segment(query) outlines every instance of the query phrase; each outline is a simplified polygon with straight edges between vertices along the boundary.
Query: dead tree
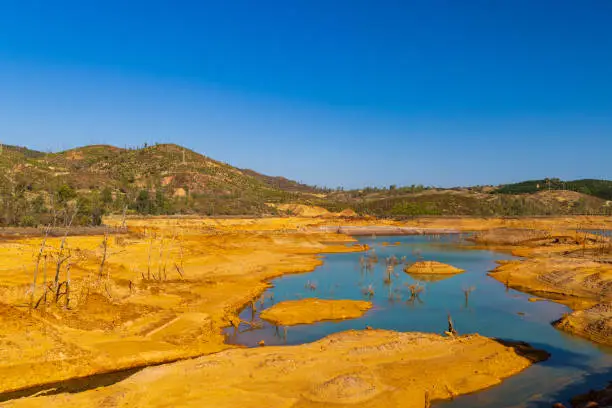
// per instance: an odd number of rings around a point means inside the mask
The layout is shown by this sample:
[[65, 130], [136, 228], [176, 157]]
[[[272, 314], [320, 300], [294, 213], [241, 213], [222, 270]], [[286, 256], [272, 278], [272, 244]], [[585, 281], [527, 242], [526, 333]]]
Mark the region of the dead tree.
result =
[[48, 235], [51, 227], [50, 225], [45, 228], [45, 232], [40, 248], [37, 258], [34, 273], [32, 286], [31, 290], [30, 301], [30, 308], [34, 307], [34, 302], [36, 287], [36, 283], [39, 270], [40, 262], [44, 252]]
[[123, 210], [123, 212], [121, 226], [120, 228], [123, 230], [126, 228], [126, 215], [128, 207], [127, 205], [126, 205]]
[[65, 256], [64, 254], [65, 244], [67, 235], [67, 231], [61, 242], [57, 257], [56, 264], [56, 268], [53, 286], [54, 291], [58, 291], [59, 282], [59, 278], [62, 265], [69, 259], [70, 259], [71, 255], [70, 250]]
[[[56, 289], [55, 296], [55, 300], [57, 304], [61, 296], [65, 296], [65, 307], [68, 308], [69, 304], [70, 279], [70, 272], [71, 264], [69, 261], [66, 266], [66, 280], [59, 283]], [[62, 287], [64, 290], [62, 293]]]
[[66, 286], [65, 293], [65, 307], [67, 308], [69, 307], [70, 295], [70, 271], [71, 263], [68, 263], [66, 269], [66, 275], [65, 288]]
[[154, 237], [152, 236], [151, 235], [150, 243], [148, 251], [148, 257], [147, 276], [147, 280], [150, 280], [151, 278], [151, 261], [152, 249]]
[[66, 221], [66, 229], [63, 237], [61, 242], [57, 257], [56, 267], [56, 271], [54, 279], [53, 288], [54, 292], [58, 293], [57, 292], [59, 284], [59, 279], [61, 268], [64, 262], [68, 260], [71, 256], [70, 252], [69, 250], [67, 255], [64, 255], [64, 250], [69, 230], [78, 211], [78, 205], [74, 211], [70, 219]]
[[178, 271], [181, 278], [183, 278], [184, 268], [184, 258], [183, 237], [183, 233], [181, 230], [181, 235], [179, 241], [179, 248], [180, 264], [178, 265], [177, 270]]
[[472, 292], [476, 289], [475, 286], [471, 286], [467, 288], [463, 288], [464, 295], [465, 299], [465, 307], [467, 308], [469, 305], [469, 297]]
[[407, 285], [408, 288], [410, 292], [410, 297], [409, 301], [412, 301], [417, 300], [421, 301], [420, 296], [420, 294], [424, 291], [424, 287], [421, 285], [417, 283], [418, 284], [411, 284]]
[[103, 241], [101, 245], [103, 251], [98, 274], [98, 278], [101, 279], [103, 274], [104, 268], [106, 261], [107, 256], [108, 240], [108, 233], [105, 233]]
[[[160, 242], [159, 250], [158, 267], [158, 280], [162, 281], [162, 263], [164, 256], [164, 236], [162, 235]], [[163, 269], [165, 275], [165, 265]]]
[[448, 330], [446, 333], [452, 336], [456, 336], [458, 334], [454, 327], [453, 321], [451, 316], [449, 312], [447, 317], [448, 321]]

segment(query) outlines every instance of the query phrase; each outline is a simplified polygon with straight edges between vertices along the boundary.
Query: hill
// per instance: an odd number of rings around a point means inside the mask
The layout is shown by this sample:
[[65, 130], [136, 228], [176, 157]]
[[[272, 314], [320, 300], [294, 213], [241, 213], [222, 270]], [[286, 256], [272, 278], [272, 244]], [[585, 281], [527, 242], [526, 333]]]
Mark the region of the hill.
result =
[[504, 185], [498, 188], [496, 192], [502, 194], [532, 194], [547, 190], [573, 191], [597, 197], [606, 200], [612, 200], [612, 181], [591, 179], [584, 179], [569, 181], [563, 181], [559, 179], [553, 178], [552, 179], [532, 180], [511, 184]]
[[[600, 198], [572, 191], [542, 191], [532, 194], [499, 194], [486, 190], [474, 188], [440, 189], [428, 188], [418, 192], [403, 191], [399, 189], [389, 189], [367, 192], [360, 190], [333, 193], [327, 197], [328, 209], [338, 211], [344, 208], [351, 208], [360, 214], [366, 214], [382, 217], [391, 217], [398, 218], [425, 215], [452, 216], [529, 216], [571, 214], [609, 214], [612, 210], [606, 201]], [[324, 203], [318, 204], [325, 207]]]
[[521, 215], [608, 214], [612, 213], [612, 181], [584, 180], [565, 182], [556, 179], [528, 181], [496, 187], [475, 187], [444, 189], [416, 186], [373, 188], [346, 191], [315, 188], [283, 177], [268, 176], [249, 169], [239, 169], [174, 144], [157, 144], [136, 149], [126, 149], [105, 145], [92, 145], [55, 153], [45, 153], [21, 147], [4, 145], [0, 151], [0, 225], [32, 226], [73, 222], [80, 225], [98, 225], [103, 214], [113, 213], [142, 214], [195, 214], [213, 216], [247, 215], [254, 216], [295, 213], [289, 204], [318, 209], [306, 213], [336, 212], [354, 210], [360, 215], [400, 218], [427, 215], [517, 216]]
[[316, 193], [317, 189], [280, 177], [270, 177], [251, 170], [242, 170], [173, 144], [161, 144], [137, 149], [126, 149], [105, 145], [86, 146], [57, 153], [45, 153], [13, 146], [4, 146], [0, 158], [2, 208], [0, 223], [7, 225], [22, 224], [27, 225], [51, 222], [65, 222], [71, 206], [78, 209], [77, 223], [98, 222], [102, 213], [128, 211], [144, 214], [194, 213], [212, 215], [266, 214], [276, 210], [264, 204], [269, 201], [279, 203], [303, 200]]

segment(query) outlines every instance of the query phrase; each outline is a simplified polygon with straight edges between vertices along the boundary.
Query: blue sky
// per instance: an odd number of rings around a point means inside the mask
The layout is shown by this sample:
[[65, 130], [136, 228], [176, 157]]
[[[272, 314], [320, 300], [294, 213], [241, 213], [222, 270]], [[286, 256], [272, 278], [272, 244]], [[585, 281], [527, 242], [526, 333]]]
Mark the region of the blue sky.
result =
[[423, 184], [443, 186], [498, 183], [545, 177], [578, 178], [612, 178], [612, 1], [534, 0], [471, 0], [367, 1], [363, 0], [219, 1], [80, 1], [8, 0], [0, 2], [0, 142], [53, 151], [93, 143], [107, 143], [119, 146], [158, 142], [178, 143], [230, 164], [319, 185], [352, 187], [395, 184]]

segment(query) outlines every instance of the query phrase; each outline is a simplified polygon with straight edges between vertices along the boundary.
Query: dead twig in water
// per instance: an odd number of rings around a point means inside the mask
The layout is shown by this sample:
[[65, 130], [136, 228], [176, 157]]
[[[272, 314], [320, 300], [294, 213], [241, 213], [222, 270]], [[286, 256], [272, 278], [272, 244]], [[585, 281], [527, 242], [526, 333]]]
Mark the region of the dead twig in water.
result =
[[469, 305], [469, 297], [472, 292], [475, 291], [476, 287], [474, 286], [469, 286], [471, 287], [463, 288], [463, 289], [465, 300], [465, 307], [467, 308]]

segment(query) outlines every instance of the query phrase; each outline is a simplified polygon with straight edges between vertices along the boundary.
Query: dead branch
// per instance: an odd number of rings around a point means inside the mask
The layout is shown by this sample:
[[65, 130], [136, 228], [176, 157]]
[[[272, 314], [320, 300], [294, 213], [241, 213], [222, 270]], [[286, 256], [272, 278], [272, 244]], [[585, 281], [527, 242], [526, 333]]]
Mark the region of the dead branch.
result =
[[448, 329], [447, 334], [451, 334], [449, 335], [455, 336], [458, 334], [454, 327], [453, 321], [451, 316], [449, 312], [447, 317], [448, 321]]
[[45, 233], [38, 253], [34, 273], [32, 286], [30, 298], [30, 308], [34, 307], [34, 302], [36, 287], [36, 283], [39, 270], [40, 261], [43, 255], [46, 243], [47, 238], [50, 231], [51, 226], [49, 224], [45, 229]]
[[152, 236], [151, 235], [150, 243], [148, 251], [148, 258], [147, 275], [147, 279], [150, 280], [151, 278], [151, 257], [153, 242], [154, 237]]
[[108, 234], [106, 231], [101, 247], [102, 245], [103, 252], [102, 257], [99, 268], [98, 276], [99, 280], [102, 277], [107, 256], [108, 238]]

